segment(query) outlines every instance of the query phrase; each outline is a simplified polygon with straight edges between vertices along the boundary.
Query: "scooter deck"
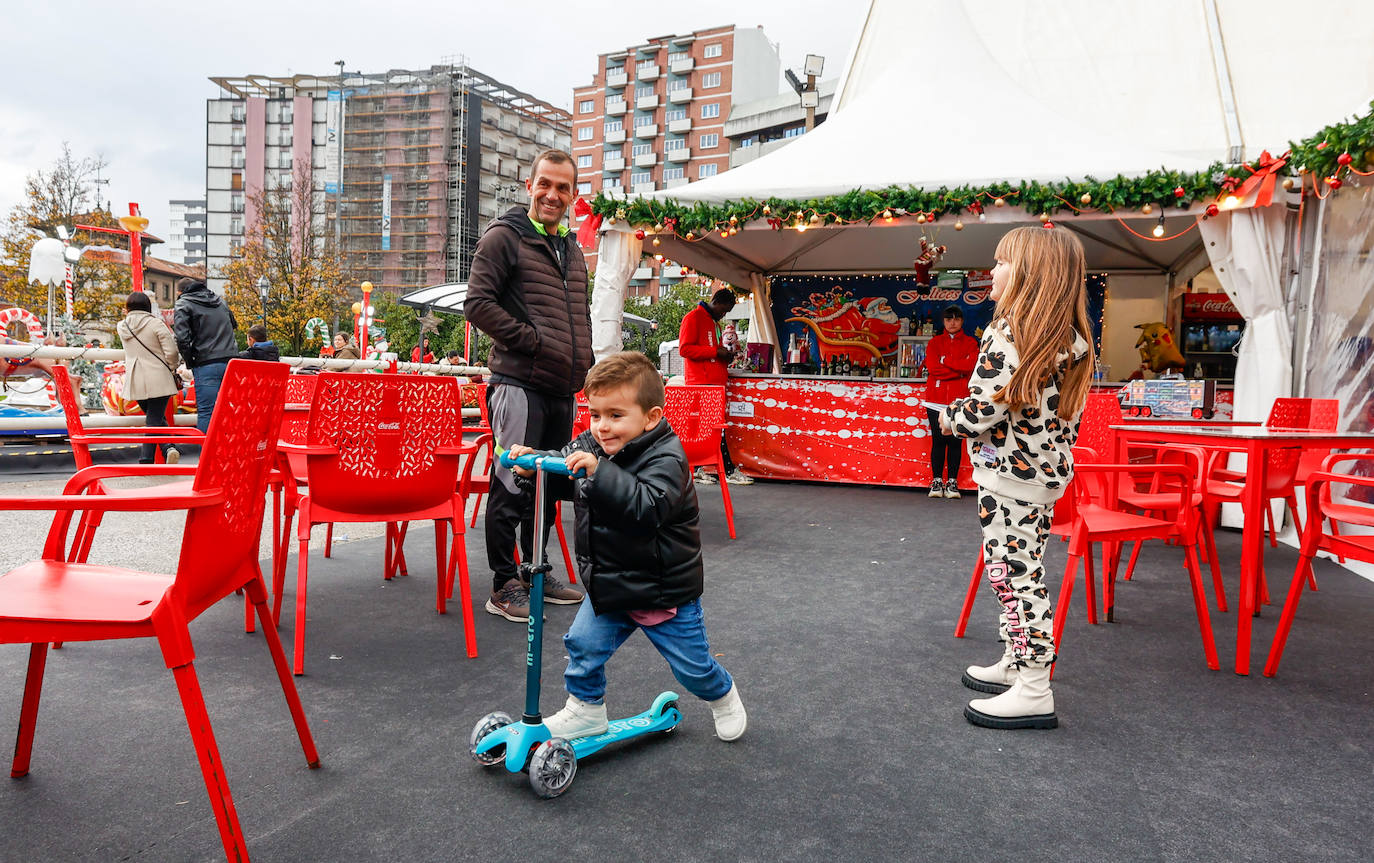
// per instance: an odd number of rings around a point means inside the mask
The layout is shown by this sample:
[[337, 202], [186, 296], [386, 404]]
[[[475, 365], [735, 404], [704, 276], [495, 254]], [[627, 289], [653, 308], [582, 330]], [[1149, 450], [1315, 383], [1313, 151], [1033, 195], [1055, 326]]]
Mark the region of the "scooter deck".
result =
[[[606, 733], [590, 737], [581, 737], [569, 741], [578, 760], [590, 755], [611, 744], [656, 732], [666, 731], [681, 723], [682, 715], [676, 704], [680, 696], [671, 690], [659, 694], [650, 708], [642, 713], [623, 719], [610, 720]], [[539, 744], [552, 738], [545, 724], [529, 725], [517, 720], [490, 733], [478, 743], [474, 753], [479, 755], [505, 746], [503, 762], [510, 773], [518, 773], [525, 769], [530, 752]]]

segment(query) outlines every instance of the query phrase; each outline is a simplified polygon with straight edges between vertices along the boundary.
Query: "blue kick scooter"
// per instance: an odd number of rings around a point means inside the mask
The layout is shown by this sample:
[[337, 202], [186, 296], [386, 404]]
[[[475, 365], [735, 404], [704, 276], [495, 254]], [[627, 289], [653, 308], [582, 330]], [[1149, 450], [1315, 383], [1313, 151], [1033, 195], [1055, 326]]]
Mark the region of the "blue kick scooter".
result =
[[584, 473], [570, 474], [564, 459], [530, 453], [513, 460], [507, 452], [500, 452], [500, 463], [505, 467], [517, 466], [535, 471], [534, 560], [522, 565], [524, 579], [531, 584], [526, 663], [526, 699], [524, 713], [519, 722], [499, 710], [481, 718], [470, 735], [469, 752], [479, 765], [490, 766], [503, 762], [510, 774], [527, 770], [531, 787], [538, 796], [551, 799], [566, 791], [576, 776], [577, 762], [610, 744], [657, 732], [672, 732], [683, 719], [677, 705], [679, 695], [671, 690], [660, 693], [647, 711], [625, 719], [611, 720], [604, 734], [567, 740], [552, 736], [544, 724], [539, 710], [543, 620], [543, 575], [550, 570], [542, 545], [545, 517], [544, 503], [546, 474], [552, 473], [579, 478]]

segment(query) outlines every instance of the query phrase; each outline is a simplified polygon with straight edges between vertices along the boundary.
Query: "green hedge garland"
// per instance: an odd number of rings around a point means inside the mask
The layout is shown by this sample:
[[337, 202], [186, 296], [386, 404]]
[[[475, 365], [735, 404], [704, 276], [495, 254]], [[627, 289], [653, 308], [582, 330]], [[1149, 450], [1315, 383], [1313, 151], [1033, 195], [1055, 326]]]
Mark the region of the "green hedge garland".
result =
[[[1217, 162], [1200, 174], [1162, 170], [1131, 178], [1120, 176], [1103, 181], [1090, 177], [1083, 181], [1000, 183], [980, 187], [966, 186], [928, 190], [916, 188], [856, 189], [844, 194], [816, 199], [744, 199], [717, 205], [680, 203], [674, 200], [614, 199], [599, 193], [591, 204], [593, 212], [608, 220], [623, 220], [633, 225], [672, 229], [678, 235], [699, 238], [711, 232], [742, 228], [748, 222], [766, 218], [774, 228], [793, 227], [799, 220], [811, 228], [833, 223], [870, 222], [881, 218], [905, 216], [932, 221], [965, 213], [975, 214], [1001, 200], [1043, 218], [1092, 209], [1108, 212], [1159, 207], [1187, 208], [1198, 202], [1214, 202], [1261, 166], [1258, 159], [1249, 165], [1225, 166]], [[1374, 105], [1371, 101], [1371, 113], [1325, 129], [1300, 143], [1290, 143], [1289, 168], [1294, 172], [1312, 172], [1321, 177], [1336, 177], [1348, 167], [1366, 173], [1374, 163]]]

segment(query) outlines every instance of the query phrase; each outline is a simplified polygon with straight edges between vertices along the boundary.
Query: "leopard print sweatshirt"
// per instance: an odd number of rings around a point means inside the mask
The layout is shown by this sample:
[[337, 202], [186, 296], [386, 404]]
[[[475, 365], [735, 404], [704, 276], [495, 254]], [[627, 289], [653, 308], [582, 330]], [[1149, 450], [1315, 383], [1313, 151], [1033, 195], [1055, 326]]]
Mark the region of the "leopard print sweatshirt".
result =
[[[993, 394], [1009, 384], [1019, 359], [1008, 325], [997, 321], [985, 332], [976, 366], [969, 382], [969, 396], [952, 401], [944, 410], [943, 416], [955, 436], [969, 438], [974, 478], [979, 487], [993, 493], [1029, 503], [1053, 503], [1061, 497], [1073, 474], [1071, 450], [1077, 438], [1079, 417], [1067, 421], [1057, 416], [1059, 374], [1044, 388], [1038, 405], [1029, 405], [1011, 412], [1006, 404], [992, 401]], [[1075, 359], [1085, 356], [1091, 347], [1083, 336], [1075, 332], [1072, 354]], [[1061, 374], [1070, 357], [1068, 352], [1061, 355]]]

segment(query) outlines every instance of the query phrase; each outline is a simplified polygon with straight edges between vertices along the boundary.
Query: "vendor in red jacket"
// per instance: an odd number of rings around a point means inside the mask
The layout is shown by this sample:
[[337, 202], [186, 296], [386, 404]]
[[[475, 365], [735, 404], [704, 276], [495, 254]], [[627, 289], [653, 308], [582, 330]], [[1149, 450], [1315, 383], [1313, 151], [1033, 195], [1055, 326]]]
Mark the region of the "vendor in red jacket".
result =
[[[978, 341], [963, 332], [963, 313], [958, 305], [949, 305], [943, 315], [943, 332], [931, 338], [927, 346], [926, 359], [927, 376], [926, 401], [943, 406], [969, 394], [968, 381], [974, 369], [979, 351]], [[963, 445], [959, 439], [942, 431], [939, 420], [939, 411], [927, 408], [928, 422], [931, 432], [931, 461], [932, 481], [928, 497], [959, 498], [958, 481]]]
[[[708, 302], [701, 302], [682, 319], [679, 335], [679, 353], [683, 360], [685, 383], [690, 386], [725, 386], [728, 379], [728, 367], [735, 354], [723, 345], [716, 325], [736, 304], [734, 292], [726, 287], [715, 292]], [[722, 435], [721, 446], [728, 483], [743, 485], [752, 484], [753, 480], [735, 468]], [[708, 483], [717, 482], [717, 477], [698, 468], [695, 474], [697, 481]]]

